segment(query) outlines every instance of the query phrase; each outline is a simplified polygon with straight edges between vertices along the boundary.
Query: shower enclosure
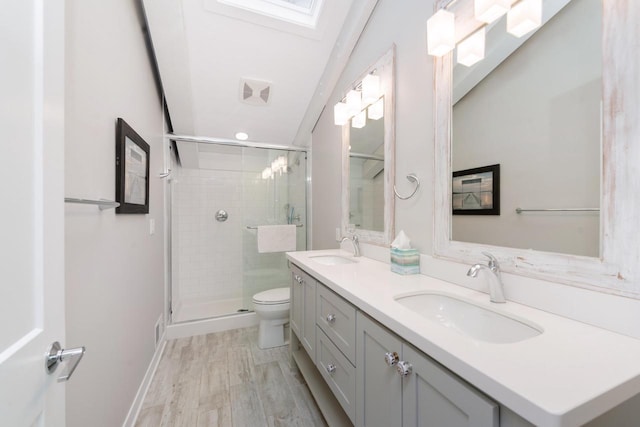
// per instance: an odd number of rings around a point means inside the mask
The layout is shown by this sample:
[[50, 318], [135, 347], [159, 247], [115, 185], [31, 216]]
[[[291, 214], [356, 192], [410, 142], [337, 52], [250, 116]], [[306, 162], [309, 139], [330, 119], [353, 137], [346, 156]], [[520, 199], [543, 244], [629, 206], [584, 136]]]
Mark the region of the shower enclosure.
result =
[[177, 145], [180, 166], [173, 162], [171, 180], [171, 254], [172, 261], [171, 310], [172, 324], [225, 316], [252, 311], [252, 296], [258, 292], [274, 288], [289, 286], [287, 263], [284, 252], [258, 253], [255, 227], [262, 225], [296, 224], [296, 250], [306, 250], [306, 151], [248, 147], [212, 143], [179, 141]]

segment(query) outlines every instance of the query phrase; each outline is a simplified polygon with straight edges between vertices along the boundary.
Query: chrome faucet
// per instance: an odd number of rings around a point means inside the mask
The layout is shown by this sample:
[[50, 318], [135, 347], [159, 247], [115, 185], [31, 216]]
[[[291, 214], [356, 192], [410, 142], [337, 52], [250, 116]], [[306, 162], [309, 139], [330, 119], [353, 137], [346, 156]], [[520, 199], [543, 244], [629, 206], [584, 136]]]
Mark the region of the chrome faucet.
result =
[[490, 301], [496, 303], [505, 303], [506, 301], [504, 294], [504, 288], [497, 259], [492, 254], [485, 252], [481, 252], [490, 259], [487, 265], [481, 264], [474, 264], [468, 271], [466, 275], [475, 278], [477, 275], [478, 271], [484, 268], [493, 273], [489, 275], [489, 285]]
[[354, 253], [354, 257], [358, 257], [361, 256], [360, 251], [359, 244], [359, 240], [357, 235], [354, 234], [350, 237], [346, 236], [341, 239], [340, 242], [341, 243], [347, 240], [351, 242], [353, 247]]

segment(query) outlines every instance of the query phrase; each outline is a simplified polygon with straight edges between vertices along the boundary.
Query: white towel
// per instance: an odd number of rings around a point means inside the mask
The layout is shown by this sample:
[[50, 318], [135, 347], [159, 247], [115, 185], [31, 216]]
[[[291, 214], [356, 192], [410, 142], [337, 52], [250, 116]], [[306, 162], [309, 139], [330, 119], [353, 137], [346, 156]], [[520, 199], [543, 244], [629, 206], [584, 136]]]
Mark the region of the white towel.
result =
[[296, 225], [269, 225], [265, 226], [257, 226], [257, 244], [259, 253], [281, 252], [292, 251], [296, 250]]

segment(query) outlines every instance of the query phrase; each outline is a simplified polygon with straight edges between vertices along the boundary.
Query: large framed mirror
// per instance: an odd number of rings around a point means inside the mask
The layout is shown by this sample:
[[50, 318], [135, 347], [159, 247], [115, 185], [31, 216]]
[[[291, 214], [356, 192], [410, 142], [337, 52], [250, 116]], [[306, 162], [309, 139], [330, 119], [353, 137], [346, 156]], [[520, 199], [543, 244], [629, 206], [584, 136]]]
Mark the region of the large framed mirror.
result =
[[[632, 142], [638, 136], [638, 125], [630, 122], [625, 112], [638, 114], [637, 99], [623, 96], [624, 88], [639, 88], [632, 74], [638, 70], [638, 60], [625, 52], [632, 46], [624, 37], [637, 37], [630, 9], [637, 10], [631, 1], [611, 2], [599, 0], [543, 0], [542, 26], [520, 38], [505, 33], [505, 22], [498, 21], [486, 27], [485, 59], [470, 67], [455, 63], [456, 50], [434, 61], [436, 173], [436, 209], [434, 223], [434, 255], [471, 264], [482, 258], [481, 252], [489, 252], [499, 258], [502, 270], [618, 294], [640, 297], [640, 286], [637, 282], [640, 251], [630, 235], [638, 232], [640, 220], [631, 220], [630, 214], [639, 214], [636, 178], [631, 178], [634, 167], [628, 154], [639, 152]], [[437, 4], [455, 14], [457, 43], [484, 24], [473, 18], [473, 0], [446, 1]], [[494, 198], [490, 178], [463, 172], [499, 164], [500, 209], [498, 214], [482, 215]], [[463, 174], [454, 184], [451, 176]], [[452, 214], [463, 208], [466, 215]]]
[[395, 200], [393, 191], [395, 171], [394, 88], [394, 67], [395, 47], [392, 47], [388, 52], [362, 74], [347, 90], [345, 94], [354, 89], [361, 90], [363, 80], [368, 76], [376, 76], [379, 86], [379, 95], [374, 102], [364, 104], [360, 114], [363, 121], [359, 123], [355, 117], [342, 126], [342, 217], [341, 226], [343, 235], [357, 235], [361, 241], [378, 245], [389, 245], [394, 235], [394, 222]]

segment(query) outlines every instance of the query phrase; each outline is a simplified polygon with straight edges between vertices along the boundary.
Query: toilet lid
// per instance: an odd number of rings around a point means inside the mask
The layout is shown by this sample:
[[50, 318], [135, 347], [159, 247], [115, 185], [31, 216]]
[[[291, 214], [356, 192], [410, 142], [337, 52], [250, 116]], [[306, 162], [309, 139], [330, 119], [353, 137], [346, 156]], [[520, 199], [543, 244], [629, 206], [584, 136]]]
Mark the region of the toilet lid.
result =
[[253, 302], [263, 304], [277, 304], [289, 302], [290, 296], [290, 287], [284, 287], [282, 288], [278, 288], [272, 289], [258, 293], [253, 296]]

